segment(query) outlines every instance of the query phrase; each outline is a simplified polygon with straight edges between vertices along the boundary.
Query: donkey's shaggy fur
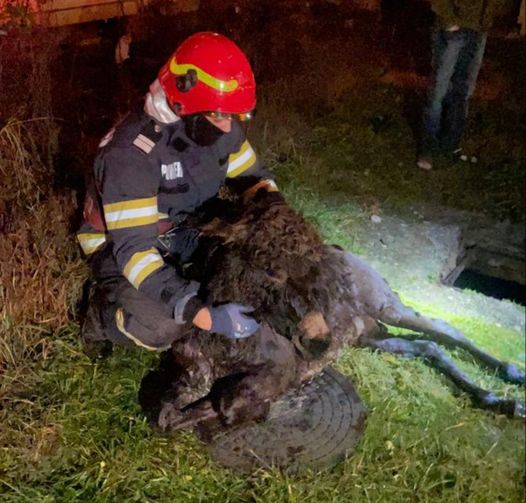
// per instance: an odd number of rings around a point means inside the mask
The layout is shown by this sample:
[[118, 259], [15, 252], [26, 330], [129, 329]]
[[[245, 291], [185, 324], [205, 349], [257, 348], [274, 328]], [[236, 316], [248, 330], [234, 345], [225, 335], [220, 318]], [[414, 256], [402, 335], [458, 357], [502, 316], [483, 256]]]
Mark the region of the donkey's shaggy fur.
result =
[[[172, 383], [162, 402], [159, 424], [164, 428], [176, 428], [218, 416], [227, 424], [264, 417], [270, 403], [288, 390], [313, 377], [338, 356], [344, 345], [364, 345], [409, 356], [423, 356], [434, 363], [463, 389], [471, 393], [476, 404], [512, 415], [522, 415], [522, 405], [512, 400], [504, 400], [478, 387], [459, 371], [434, 342], [389, 338], [383, 323], [409, 328], [428, 335], [449, 346], [461, 347], [473, 353], [486, 365], [500, 372], [503, 378], [512, 382], [524, 382], [524, 373], [512, 365], [499, 361], [475, 347], [466, 337], [445, 322], [424, 317], [404, 305], [381, 277], [364, 261], [336, 247], [324, 245], [314, 227], [286, 204], [279, 195], [261, 191], [246, 205], [242, 200], [222, 201], [204, 209], [191, 224], [201, 230], [200, 247], [184, 270], [188, 276], [200, 281], [211, 303], [236, 302], [251, 305], [262, 326], [258, 333], [244, 340], [231, 341], [217, 335], [190, 329], [184, 338], [176, 342], [163, 364], [173, 376]], [[207, 395], [210, 400], [199, 400]]]

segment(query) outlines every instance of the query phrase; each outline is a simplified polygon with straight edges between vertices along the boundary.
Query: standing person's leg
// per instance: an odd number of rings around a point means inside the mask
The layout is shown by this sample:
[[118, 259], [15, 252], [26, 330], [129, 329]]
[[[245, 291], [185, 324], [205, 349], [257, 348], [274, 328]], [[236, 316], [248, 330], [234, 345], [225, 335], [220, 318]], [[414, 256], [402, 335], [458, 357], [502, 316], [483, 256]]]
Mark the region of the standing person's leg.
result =
[[461, 37], [457, 36], [457, 32], [449, 32], [438, 28], [433, 31], [432, 40], [432, 74], [428, 91], [427, 102], [424, 110], [417, 165], [423, 169], [432, 169], [432, 156], [438, 150], [438, 136], [441, 126], [443, 101], [449, 88], [450, 82], [454, 72], [460, 50], [463, 44]]
[[451, 79], [451, 87], [444, 101], [444, 110], [440, 135], [440, 146], [443, 151], [452, 153], [459, 146], [467, 116], [469, 101], [474, 92], [479, 71], [482, 63], [486, 42], [486, 34], [467, 29], [462, 29], [465, 43], [460, 52], [454, 74]]

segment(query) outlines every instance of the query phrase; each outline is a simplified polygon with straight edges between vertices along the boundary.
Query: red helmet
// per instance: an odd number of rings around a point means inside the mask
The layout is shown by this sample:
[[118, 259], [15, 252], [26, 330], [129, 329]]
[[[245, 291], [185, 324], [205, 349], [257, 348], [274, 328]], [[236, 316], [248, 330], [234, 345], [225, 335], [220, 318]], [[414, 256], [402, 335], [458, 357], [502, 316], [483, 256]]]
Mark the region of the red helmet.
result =
[[255, 91], [256, 86], [253, 72], [245, 55], [233, 41], [219, 34], [210, 32], [201, 32], [188, 37], [178, 48], [169, 60], [161, 69], [158, 77], [169, 104], [180, 115], [187, 115], [202, 112], [216, 112], [238, 114], [250, 113], [255, 107], [256, 102]]

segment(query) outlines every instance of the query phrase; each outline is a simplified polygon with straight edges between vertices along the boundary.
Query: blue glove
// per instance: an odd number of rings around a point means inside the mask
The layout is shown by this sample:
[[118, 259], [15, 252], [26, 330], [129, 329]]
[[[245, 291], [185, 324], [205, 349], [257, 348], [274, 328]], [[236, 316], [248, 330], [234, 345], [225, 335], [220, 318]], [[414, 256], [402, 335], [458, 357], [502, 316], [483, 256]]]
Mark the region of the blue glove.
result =
[[250, 313], [254, 310], [251, 306], [246, 306], [234, 303], [229, 303], [215, 307], [208, 307], [212, 321], [212, 326], [210, 331], [221, 334], [231, 339], [237, 339], [249, 337], [255, 333], [259, 328], [259, 324], [251, 317], [244, 315]]

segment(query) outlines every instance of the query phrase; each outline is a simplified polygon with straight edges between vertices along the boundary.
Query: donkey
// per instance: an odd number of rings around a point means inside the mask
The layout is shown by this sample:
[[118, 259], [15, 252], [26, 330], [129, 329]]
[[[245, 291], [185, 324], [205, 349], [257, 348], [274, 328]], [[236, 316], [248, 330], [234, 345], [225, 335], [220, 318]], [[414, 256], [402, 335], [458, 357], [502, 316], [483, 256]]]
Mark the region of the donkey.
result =
[[[338, 357], [345, 345], [371, 348], [408, 357], [421, 357], [436, 367], [471, 397], [475, 406], [513, 417], [525, 418], [525, 404], [517, 400], [501, 398], [475, 384], [439, 347], [460, 348], [470, 353], [482, 364], [509, 383], [525, 385], [525, 373], [512, 364], [501, 361], [483, 351], [458, 330], [444, 321], [427, 317], [404, 305], [382, 277], [362, 259], [338, 247], [325, 245], [314, 226], [290, 207], [278, 194], [260, 191], [249, 202], [231, 195], [216, 200], [204, 207], [188, 225], [200, 230], [199, 248], [181, 271], [186, 277], [199, 280], [203, 286], [201, 293], [214, 303], [237, 302], [251, 305], [254, 309], [254, 317], [260, 321], [260, 330], [250, 338], [234, 341], [190, 327], [161, 360], [162, 387], [152, 392], [152, 384], [144, 380], [139, 399], [143, 408], [163, 431], [215, 422], [223, 427], [265, 418], [271, 403], [290, 390], [313, 378]], [[388, 325], [412, 330], [412, 335], [392, 337], [388, 331]]]

